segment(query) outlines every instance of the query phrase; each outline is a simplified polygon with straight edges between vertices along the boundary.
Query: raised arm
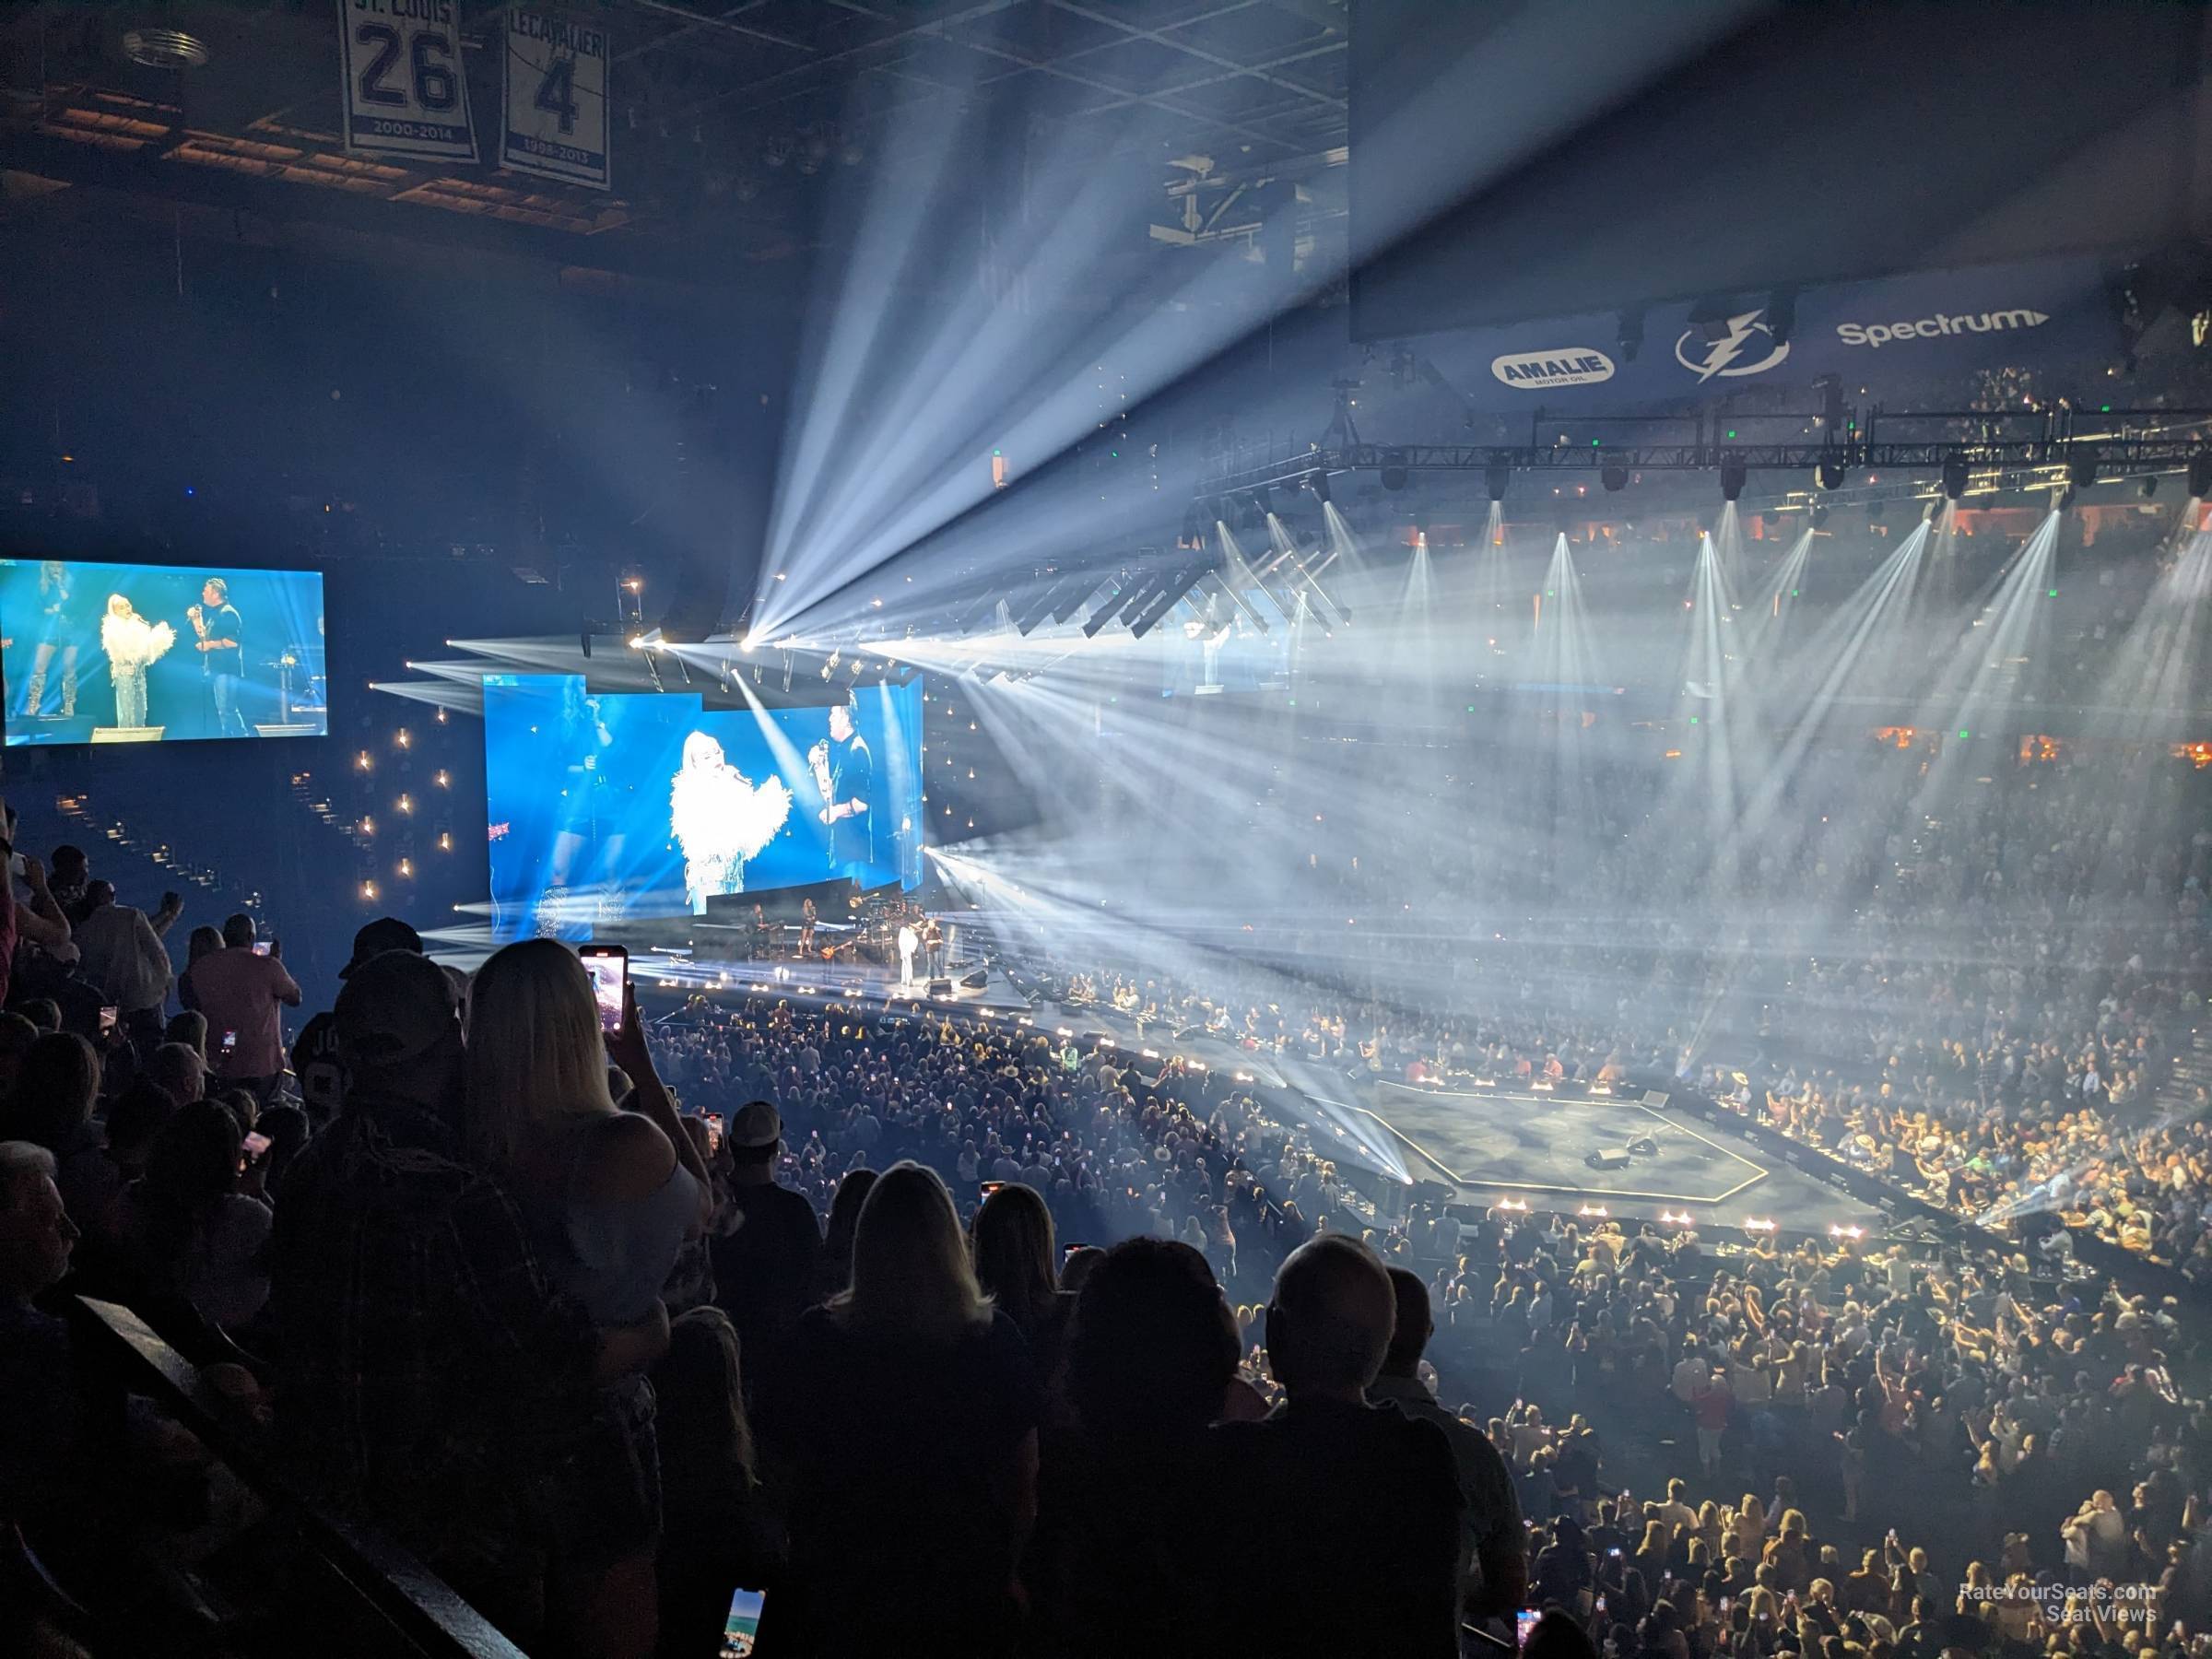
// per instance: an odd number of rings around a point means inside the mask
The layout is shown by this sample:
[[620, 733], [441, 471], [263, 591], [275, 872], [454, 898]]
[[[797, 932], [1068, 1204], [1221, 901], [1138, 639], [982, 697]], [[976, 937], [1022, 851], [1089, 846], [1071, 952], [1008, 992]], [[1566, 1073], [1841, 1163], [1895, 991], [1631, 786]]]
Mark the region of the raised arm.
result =
[[672, 1144], [677, 1163], [689, 1172], [699, 1188], [700, 1215], [697, 1230], [704, 1230], [711, 1212], [712, 1185], [708, 1171], [656, 1071], [643, 1033], [632, 986], [625, 989], [623, 1018], [619, 1031], [609, 1035], [607, 1042], [610, 1056], [632, 1080], [634, 1109], [660, 1128]]

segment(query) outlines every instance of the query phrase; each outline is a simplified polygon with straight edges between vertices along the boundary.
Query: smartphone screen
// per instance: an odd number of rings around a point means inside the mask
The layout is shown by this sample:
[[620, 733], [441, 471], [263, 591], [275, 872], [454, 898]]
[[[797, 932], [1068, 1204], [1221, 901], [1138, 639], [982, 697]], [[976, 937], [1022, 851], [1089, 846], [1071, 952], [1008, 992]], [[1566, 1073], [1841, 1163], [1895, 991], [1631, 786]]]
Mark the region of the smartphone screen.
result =
[[119, 1018], [119, 1008], [113, 1005], [100, 1007], [99, 1029], [102, 1035], [112, 1034], [116, 1028]]
[[270, 941], [256, 941], [253, 947], [253, 953], [262, 957], [267, 957], [270, 953]]
[[620, 1031], [629, 967], [626, 948], [617, 946], [592, 944], [582, 947], [578, 954], [590, 978], [603, 1031], [611, 1034]]
[[1001, 1189], [1005, 1183], [997, 1181], [993, 1181], [981, 1183], [980, 1197], [986, 1199]]
[[1525, 1651], [1530, 1638], [1541, 1615], [1537, 1610], [1524, 1608], [1518, 1611], [1516, 1618], [1516, 1651]]
[[221, 1041], [221, 1051], [226, 1053], [232, 1053], [236, 1048], [238, 1034], [235, 1030], [224, 1031]]
[[243, 1135], [241, 1148], [247, 1159], [259, 1158], [267, 1152], [273, 1144], [270, 1136], [262, 1134], [251, 1132]]

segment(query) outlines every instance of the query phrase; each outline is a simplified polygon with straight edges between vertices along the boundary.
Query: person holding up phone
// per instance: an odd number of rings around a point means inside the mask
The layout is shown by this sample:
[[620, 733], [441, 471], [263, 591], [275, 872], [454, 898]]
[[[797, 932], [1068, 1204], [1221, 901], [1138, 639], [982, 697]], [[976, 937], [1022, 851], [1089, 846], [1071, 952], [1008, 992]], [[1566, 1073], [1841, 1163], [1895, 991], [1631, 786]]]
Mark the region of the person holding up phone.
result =
[[[590, 972], [568, 944], [532, 938], [494, 952], [471, 981], [467, 1026], [467, 1109], [475, 1155], [520, 1199], [535, 1232], [549, 1242], [546, 1263], [556, 1286], [575, 1298], [597, 1327], [611, 1332], [666, 1312], [660, 1295], [684, 1243], [706, 1229], [712, 1191], [704, 1162], [660, 1081], [638, 1019], [633, 993], [626, 992], [613, 1030], [606, 1030]], [[641, 1368], [607, 1384], [601, 1404], [606, 1431], [574, 1453], [579, 1478], [595, 1520], [597, 1570], [580, 1575], [577, 1644], [590, 1653], [654, 1627], [653, 1549], [661, 1524], [652, 1391]], [[609, 1062], [629, 1076], [634, 1111], [618, 1110], [609, 1091]]]
[[210, 1056], [215, 1075], [227, 1085], [243, 1088], [264, 1098], [286, 1067], [280, 1011], [301, 1004], [301, 990], [283, 964], [280, 941], [267, 941], [267, 955], [257, 952], [258, 928], [251, 916], [240, 912], [226, 919], [222, 929], [223, 947], [201, 958], [190, 970], [195, 1001], [213, 1032], [236, 1032], [236, 1041], [225, 1041], [219, 1053]]

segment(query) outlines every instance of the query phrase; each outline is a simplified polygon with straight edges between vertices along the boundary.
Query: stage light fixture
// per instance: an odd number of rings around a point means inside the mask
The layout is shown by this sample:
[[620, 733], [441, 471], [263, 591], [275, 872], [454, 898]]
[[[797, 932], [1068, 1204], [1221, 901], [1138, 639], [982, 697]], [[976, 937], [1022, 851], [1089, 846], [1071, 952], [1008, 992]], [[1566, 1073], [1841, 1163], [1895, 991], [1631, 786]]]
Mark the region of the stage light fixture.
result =
[[1402, 490], [1407, 484], [1409, 477], [1404, 450], [1392, 449], [1382, 452], [1380, 481], [1384, 490], [1394, 491]]
[[2076, 490], [2088, 488], [2096, 484], [2100, 456], [2098, 450], [2091, 448], [2076, 453], [2069, 457], [2067, 470], [2069, 486]]
[[1969, 479], [1969, 465], [1964, 456], [1953, 455], [1944, 461], [1941, 471], [1943, 495], [1948, 501], [1957, 502], [1965, 494]]
[[1603, 488], [1609, 492], [1618, 492], [1625, 489], [1629, 482], [1629, 470], [1626, 465], [1617, 462], [1607, 462], [1601, 467], [1600, 477]]
[[1880, 499], [1867, 502], [1866, 508], [1866, 518], [1870, 525], [1881, 523], [1886, 504]]
[[2147, 500], [2155, 498], [2159, 486], [2159, 478], [2154, 475], [2147, 475], [2141, 479], [2139, 488], [2141, 498]]
[[2200, 453], [2190, 459], [2187, 470], [2187, 489], [2193, 498], [2202, 499], [2212, 495], [2212, 452]]
[[1824, 505], [1817, 505], [1811, 511], [1810, 523], [1813, 529], [1818, 530], [1824, 528], [1829, 522], [1830, 509]]
[[1486, 478], [1488, 499], [1492, 503], [1501, 503], [1505, 498], [1511, 478], [1511, 468], [1501, 464], [1493, 464], [1486, 468]]
[[1841, 459], [1820, 461], [1816, 467], [1816, 477], [1818, 487], [1825, 490], [1833, 490], [1842, 487], [1846, 475], [1846, 465]]
[[1732, 503], [1738, 500], [1747, 480], [1747, 467], [1739, 458], [1728, 457], [1722, 461], [1720, 468], [1720, 483], [1724, 500]]
[[1330, 488], [1325, 472], [1316, 470], [1306, 475], [1304, 482], [1306, 487], [1324, 507], [1331, 502]]

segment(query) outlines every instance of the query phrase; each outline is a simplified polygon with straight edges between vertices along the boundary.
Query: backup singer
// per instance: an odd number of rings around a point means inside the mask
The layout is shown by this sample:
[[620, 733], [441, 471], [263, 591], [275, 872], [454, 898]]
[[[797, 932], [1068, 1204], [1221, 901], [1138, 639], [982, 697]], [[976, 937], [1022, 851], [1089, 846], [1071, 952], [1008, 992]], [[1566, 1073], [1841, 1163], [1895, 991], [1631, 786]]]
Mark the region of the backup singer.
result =
[[935, 980], [944, 976], [945, 945], [941, 924], [935, 916], [930, 916], [924, 920], [922, 935], [922, 941], [926, 959], [926, 971], [929, 978]]
[[51, 665], [57, 651], [62, 659], [60, 718], [72, 718], [76, 715], [78, 651], [93, 631], [88, 607], [98, 603], [83, 586], [83, 578], [60, 560], [41, 561], [38, 581], [38, 631], [23, 713], [29, 718], [40, 718]]

